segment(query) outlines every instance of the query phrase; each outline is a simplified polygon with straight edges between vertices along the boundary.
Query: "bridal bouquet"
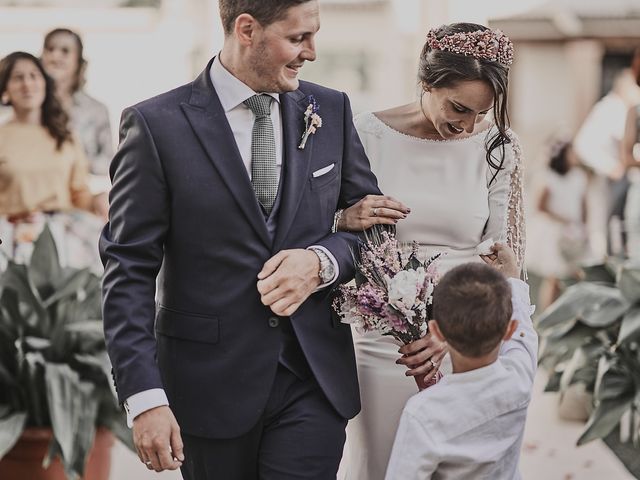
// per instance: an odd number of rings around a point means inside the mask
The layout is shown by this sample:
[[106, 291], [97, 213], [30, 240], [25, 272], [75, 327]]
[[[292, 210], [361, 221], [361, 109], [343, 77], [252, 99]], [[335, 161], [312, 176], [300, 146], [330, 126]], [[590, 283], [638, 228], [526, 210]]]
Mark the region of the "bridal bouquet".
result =
[[404, 345], [424, 336], [428, 330], [428, 321], [431, 317], [432, 295], [438, 280], [436, 261], [441, 254], [437, 254], [425, 261], [418, 260], [418, 244], [414, 241], [410, 249], [403, 248], [394, 235], [383, 228], [374, 227], [371, 231], [355, 256], [356, 272], [356, 285], [344, 285], [339, 287], [339, 292], [332, 305], [343, 323], [353, 323], [359, 331], [377, 331], [383, 335], [391, 336]]

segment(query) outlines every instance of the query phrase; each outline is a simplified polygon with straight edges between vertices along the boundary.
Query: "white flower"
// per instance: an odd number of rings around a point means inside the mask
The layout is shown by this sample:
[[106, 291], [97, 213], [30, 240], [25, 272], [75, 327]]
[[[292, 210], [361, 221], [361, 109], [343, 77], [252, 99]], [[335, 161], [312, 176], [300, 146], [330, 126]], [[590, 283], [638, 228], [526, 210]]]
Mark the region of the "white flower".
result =
[[423, 267], [420, 267], [416, 270], [403, 270], [390, 279], [388, 293], [389, 299], [389, 303], [402, 311], [412, 308], [415, 304], [419, 293], [425, 280], [426, 273]]

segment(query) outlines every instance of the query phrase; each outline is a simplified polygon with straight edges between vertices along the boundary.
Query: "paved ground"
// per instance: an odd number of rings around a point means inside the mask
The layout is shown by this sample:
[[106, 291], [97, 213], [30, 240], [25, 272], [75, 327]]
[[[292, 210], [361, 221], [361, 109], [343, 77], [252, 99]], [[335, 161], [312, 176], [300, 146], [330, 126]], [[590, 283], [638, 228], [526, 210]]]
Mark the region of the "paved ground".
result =
[[[582, 423], [565, 421], [558, 419], [556, 410], [557, 398], [556, 394], [546, 394], [542, 392], [545, 381], [545, 374], [540, 372], [536, 380], [533, 399], [530, 406], [521, 459], [521, 472], [524, 480], [632, 480], [633, 478], [616, 458], [602, 442], [596, 441], [581, 447], [575, 447], [575, 443], [583, 427]], [[119, 444], [114, 451], [111, 480], [178, 480], [182, 478], [178, 472], [171, 472], [159, 474], [149, 471], [140, 463], [135, 455]]]

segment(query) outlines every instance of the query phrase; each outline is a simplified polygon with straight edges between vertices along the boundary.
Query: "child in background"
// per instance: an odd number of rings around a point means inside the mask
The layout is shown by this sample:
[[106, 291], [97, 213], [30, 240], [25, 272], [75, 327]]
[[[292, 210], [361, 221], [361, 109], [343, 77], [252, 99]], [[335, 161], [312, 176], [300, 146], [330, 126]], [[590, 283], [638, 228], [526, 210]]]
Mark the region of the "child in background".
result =
[[557, 298], [560, 292], [560, 280], [575, 276], [588, 251], [588, 242], [586, 224], [586, 200], [588, 181], [586, 173], [579, 166], [579, 162], [570, 142], [562, 141], [551, 146], [549, 162], [545, 178], [545, 185], [537, 204], [537, 211], [532, 217], [528, 230], [528, 270], [544, 278], [538, 300], [538, 307], [543, 310]]
[[490, 266], [473, 263], [463, 264], [449, 271], [435, 288], [433, 308], [434, 320], [429, 321], [429, 330], [439, 339], [448, 342], [454, 373], [445, 376], [435, 385], [417, 394], [408, 401], [401, 418], [386, 475], [387, 480], [422, 480], [429, 479], [474, 480], [480, 478], [507, 480], [519, 479], [518, 462], [537, 361], [538, 338], [530, 319], [531, 310], [527, 284], [518, 279], [518, 270], [514, 253], [505, 245], [495, 244], [492, 254], [483, 258]]

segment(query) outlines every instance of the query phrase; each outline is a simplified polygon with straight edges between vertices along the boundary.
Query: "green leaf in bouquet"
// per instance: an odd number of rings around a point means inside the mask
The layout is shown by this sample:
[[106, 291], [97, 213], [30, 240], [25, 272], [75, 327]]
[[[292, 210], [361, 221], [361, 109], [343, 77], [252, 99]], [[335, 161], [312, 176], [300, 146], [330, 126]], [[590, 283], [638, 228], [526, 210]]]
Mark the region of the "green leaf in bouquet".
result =
[[66, 364], [60, 364], [46, 363], [46, 382], [49, 400], [49, 410], [53, 433], [62, 453], [62, 460], [66, 470], [82, 476], [87, 456], [92, 446], [95, 433], [95, 422], [98, 406], [98, 400], [95, 395], [95, 385], [89, 382], [82, 381], [77, 373]]
[[58, 258], [58, 254], [54, 238], [48, 225], [45, 224], [42, 232], [34, 243], [34, 246], [29, 267], [29, 274], [34, 286], [40, 294], [40, 298], [47, 298], [52, 294], [55, 288], [53, 282], [62, 278], [62, 270]]
[[418, 268], [423, 266], [423, 264], [417, 257], [415, 253], [413, 253], [412, 252], [403, 268], [403, 270], [417, 270]]
[[0, 459], [2, 459], [13, 447], [21, 435], [24, 429], [27, 417], [27, 413], [23, 411], [13, 413], [0, 419]]
[[622, 320], [618, 337], [617, 344], [620, 345], [632, 341], [640, 339], [640, 306], [635, 306], [625, 313]]
[[640, 302], [640, 263], [632, 261], [626, 261], [623, 265], [619, 275], [617, 285], [629, 304], [634, 304]]

